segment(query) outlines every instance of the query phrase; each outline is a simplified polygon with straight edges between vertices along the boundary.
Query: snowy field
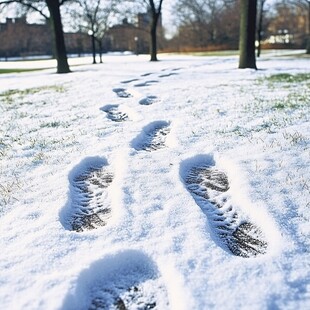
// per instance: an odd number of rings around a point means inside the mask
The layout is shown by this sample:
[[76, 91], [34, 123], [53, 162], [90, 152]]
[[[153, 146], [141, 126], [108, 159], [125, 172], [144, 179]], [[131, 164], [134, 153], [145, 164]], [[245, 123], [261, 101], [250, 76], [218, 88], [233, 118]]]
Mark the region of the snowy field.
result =
[[309, 58], [265, 56], [258, 61], [259, 70], [238, 70], [238, 57], [158, 56], [162, 60], [152, 64], [146, 56], [107, 56], [101, 65], [73, 66], [71, 74], [57, 75], [53, 69], [27, 73], [0, 75], [0, 107], [1, 115], [0, 138], [0, 309], [20, 309], [160, 309], [310, 309], [310, 150], [309, 146], [310, 132], [310, 65]]

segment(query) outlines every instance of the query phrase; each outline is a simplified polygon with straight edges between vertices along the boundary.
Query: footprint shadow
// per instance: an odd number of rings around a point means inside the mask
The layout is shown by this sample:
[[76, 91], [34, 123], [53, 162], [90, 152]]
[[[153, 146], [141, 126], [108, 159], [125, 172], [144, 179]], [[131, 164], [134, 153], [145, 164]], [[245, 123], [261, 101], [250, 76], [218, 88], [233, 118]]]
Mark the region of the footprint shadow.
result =
[[175, 75], [178, 75], [178, 73], [172, 72], [170, 73], [159, 75], [159, 78], [168, 77]]
[[101, 108], [99, 109], [107, 114], [108, 119], [109, 119], [115, 122], [120, 122], [128, 120], [128, 116], [127, 113], [120, 111], [118, 105], [107, 105]]
[[140, 79], [134, 78], [133, 79], [121, 81], [122, 84], [128, 84], [139, 80]]
[[69, 199], [67, 205], [60, 211], [60, 221], [65, 229], [78, 232], [92, 230], [107, 224], [111, 216], [111, 212], [112, 212], [107, 190], [113, 180], [114, 176], [110, 171], [106, 159], [99, 157], [89, 157], [81, 161], [69, 174]]
[[125, 88], [115, 88], [114, 87], [113, 92], [117, 94], [118, 97], [123, 98], [129, 98], [133, 96], [128, 92], [127, 91]]
[[156, 80], [149, 80], [147, 81], [133, 85], [136, 87], [144, 87], [149, 86], [153, 84], [160, 82]]
[[74, 291], [69, 293], [65, 298], [62, 308], [64, 310], [72, 309], [73, 310], [85, 309], [163, 309], [167, 308], [169, 303], [166, 289], [161, 276], [154, 262], [146, 255], [142, 252], [134, 250], [127, 250], [114, 255], [110, 255], [94, 263], [87, 269], [81, 272], [77, 280], [77, 283]]
[[151, 105], [156, 102], [158, 101], [158, 100], [157, 96], [151, 95], [150, 95], [146, 97], [141, 99], [139, 102], [140, 105]]
[[165, 148], [166, 146], [166, 138], [168, 134], [169, 134], [171, 130], [170, 126], [170, 122], [162, 121], [155, 121], [144, 127], [142, 131], [131, 143], [132, 147], [138, 151], [147, 151], [149, 152]]
[[152, 72], [148, 72], [140, 75], [142, 76], [140, 77], [144, 77], [154, 74]]
[[207, 217], [213, 240], [221, 247], [225, 250], [234, 255], [244, 257], [254, 257], [260, 254], [265, 254], [267, 250], [267, 243], [260, 228], [250, 222], [246, 215], [243, 214], [239, 208], [232, 203], [232, 193], [230, 187], [229, 179], [224, 171], [219, 170], [212, 155], [199, 155], [184, 161], [180, 164], [180, 175], [187, 189], [193, 197], [196, 203]]

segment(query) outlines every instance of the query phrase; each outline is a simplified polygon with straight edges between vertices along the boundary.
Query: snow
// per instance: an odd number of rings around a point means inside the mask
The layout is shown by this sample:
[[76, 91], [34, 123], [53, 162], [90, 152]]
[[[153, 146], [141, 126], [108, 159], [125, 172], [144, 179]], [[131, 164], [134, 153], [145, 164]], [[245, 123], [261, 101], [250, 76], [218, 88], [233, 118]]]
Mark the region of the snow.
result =
[[[72, 66], [72, 74], [56, 75], [53, 69], [25, 73], [0, 75], [0, 102], [1, 116], [0, 139], [0, 247], [0, 303], [1, 309], [76, 309], [115, 308], [119, 295], [129, 309], [142, 309], [141, 303], [150, 308], [163, 309], [306, 309], [310, 307], [310, 237], [309, 104], [309, 80], [297, 83], [269, 82], [265, 77], [280, 73], [310, 73], [309, 58], [265, 54], [257, 63], [259, 70], [237, 70], [237, 57], [198, 57], [179, 55], [159, 55], [160, 62], [149, 62], [147, 56], [105, 56], [103, 64]], [[224, 196], [237, 214], [239, 224], [244, 220], [258, 227], [267, 246], [266, 253], [244, 257], [232, 254], [218, 234], [215, 222], [217, 209], [203, 196], [196, 197], [186, 179], [192, 167], [208, 165], [227, 175], [230, 189], [221, 195], [215, 191], [214, 200]], [[87, 208], [96, 214], [106, 208], [102, 222], [94, 228], [78, 232], [72, 229], [72, 222], [83, 219]], [[224, 211], [225, 222], [233, 221]]]

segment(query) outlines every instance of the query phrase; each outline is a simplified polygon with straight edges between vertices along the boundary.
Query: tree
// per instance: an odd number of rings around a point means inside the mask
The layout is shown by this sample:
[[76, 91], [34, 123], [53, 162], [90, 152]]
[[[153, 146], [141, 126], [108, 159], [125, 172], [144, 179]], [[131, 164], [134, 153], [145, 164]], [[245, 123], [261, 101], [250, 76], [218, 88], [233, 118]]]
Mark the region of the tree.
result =
[[308, 18], [307, 23], [308, 21], [307, 38], [307, 42], [306, 53], [309, 54], [310, 54], [310, 1], [308, 1], [310, 0], [306, 1], [308, 5], [308, 9], [307, 7], [308, 13]]
[[[157, 61], [157, 33], [158, 23], [160, 19], [161, 16], [163, 0], [139, 0], [141, 1], [133, 0], [127, 0], [125, 1], [129, 4], [134, 4], [134, 7], [138, 8], [141, 14], [141, 5], [143, 5], [146, 9], [150, 17], [150, 51], [151, 61]], [[134, 8], [130, 8], [129, 10], [134, 11]]]
[[208, 42], [214, 41], [216, 34], [216, 24], [222, 4], [222, 1], [218, 1], [217, 3], [213, 0], [209, 1], [203, 0], [179, 0], [175, 5], [174, 10], [179, 21], [181, 26], [179, 29], [185, 32], [189, 32], [193, 34], [188, 36], [191, 38], [192, 44], [196, 47], [205, 47]]
[[75, 24], [77, 24], [78, 28], [91, 36], [92, 44], [93, 64], [97, 63], [96, 62], [96, 42], [98, 43], [99, 49], [100, 63], [102, 63], [102, 42], [105, 35], [110, 25], [110, 21], [113, 16], [117, 13], [116, 6], [117, 3], [116, 0], [76, 0], [78, 6], [73, 7], [70, 14], [73, 18]]
[[239, 28], [239, 1], [235, 0], [178, 0], [174, 6], [173, 10], [175, 13], [175, 21], [178, 26], [178, 30], [179, 42], [183, 43], [195, 48], [204, 48], [210, 45], [224, 45], [234, 48], [238, 42]]
[[310, 52], [310, 15], [310, 1], [306, 0], [278, 0], [274, 6], [273, 14], [271, 16], [269, 25], [268, 30], [272, 33], [277, 34], [277, 43], [284, 44], [290, 44], [286, 46], [293, 46], [299, 48], [305, 47], [307, 53]]
[[306, 44], [306, 54], [310, 54], [310, 0], [290, 0], [289, 2], [297, 6], [306, 12], [307, 18], [307, 26], [306, 33], [307, 37]]
[[258, 20], [257, 29], [257, 40], [258, 44], [257, 49], [257, 57], [260, 57], [261, 49], [261, 45], [262, 33], [263, 23], [264, 7], [266, 0], [259, 0], [259, 9], [258, 16], [259, 16]]
[[[54, 38], [55, 54], [57, 62], [57, 73], [67, 73], [71, 71], [68, 64], [62, 23], [60, 9], [61, 5], [71, 0], [16, 0], [7, 0], [5, 1], [0, 1], [0, 6], [6, 6], [16, 3], [20, 5], [24, 6], [30, 11], [38, 12], [42, 16], [49, 21], [52, 28], [53, 38]], [[46, 12], [46, 8], [48, 9], [49, 15]]]
[[66, 73], [70, 72], [69, 65], [68, 66], [67, 56], [64, 37], [63, 28], [61, 18], [60, 7], [66, 0], [59, 1], [53, 0], [45, 0], [50, 14], [50, 20], [53, 32], [54, 38], [55, 50], [57, 62], [57, 73]]
[[251, 68], [256, 69], [255, 46], [256, 24], [257, 4], [257, 0], [241, 0], [241, 6], [240, 27], [239, 50], [239, 68]]
[[151, 45], [150, 49], [151, 61], [157, 61], [157, 27], [159, 19], [161, 15], [161, 12], [163, 0], [159, 0], [157, 4], [157, 6], [154, 0], [150, 0], [147, 2], [149, 2], [151, 17], [150, 33], [151, 39]]

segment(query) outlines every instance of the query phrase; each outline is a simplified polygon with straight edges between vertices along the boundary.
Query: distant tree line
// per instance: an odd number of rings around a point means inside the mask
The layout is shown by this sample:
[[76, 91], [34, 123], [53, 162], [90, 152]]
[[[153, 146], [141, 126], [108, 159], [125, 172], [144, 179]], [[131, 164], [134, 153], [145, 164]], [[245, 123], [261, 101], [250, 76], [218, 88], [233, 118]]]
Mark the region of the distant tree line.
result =
[[[178, 0], [174, 6], [174, 22], [177, 28], [176, 33], [167, 45], [168, 49], [182, 51], [225, 49], [237, 49], [239, 44], [239, 31], [241, 12], [241, 0]], [[278, 34], [282, 31], [294, 35], [296, 46], [306, 46], [309, 37], [310, 29], [310, 0], [257, 0], [256, 29], [257, 29], [256, 38], [257, 42], [266, 41], [270, 36]]]
[[[173, 38], [166, 42], [166, 46], [176, 50], [180, 49], [201, 50], [210, 48], [217, 49], [240, 49], [239, 68], [247, 67], [256, 68], [255, 59], [255, 43], [258, 43], [258, 57], [260, 52], [260, 42], [267, 36], [268, 30], [278, 31], [282, 29], [284, 33], [304, 33], [307, 44], [307, 52], [310, 53], [310, 0], [280, 0], [276, 1], [262, 0], [177, 0], [173, 6], [174, 20], [177, 27], [177, 31]], [[99, 46], [100, 59], [101, 63], [101, 45], [108, 30], [116, 21], [125, 16], [143, 10], [149, 13], [150, 20], [149, 27], [151, 61], [157, 61], [157, 34], [158, 22], [161, 17], [164, 0], [125, 0], [121, 1], [113, 0], [0, 0], [0, 9], [14, 4], [23, 9], [25, 13], [37, 12], [49, 22], [52, 29], [55, 55], [57, 62], [57, 73], [70, 73], [67, 56], [63, 30], [63, 18], [66, 17], [66, 24], [70, 23], [70, 27], [89, 34], [92, 38], [93, 54], [93, 62], [96, 63], [96, 45]]]

